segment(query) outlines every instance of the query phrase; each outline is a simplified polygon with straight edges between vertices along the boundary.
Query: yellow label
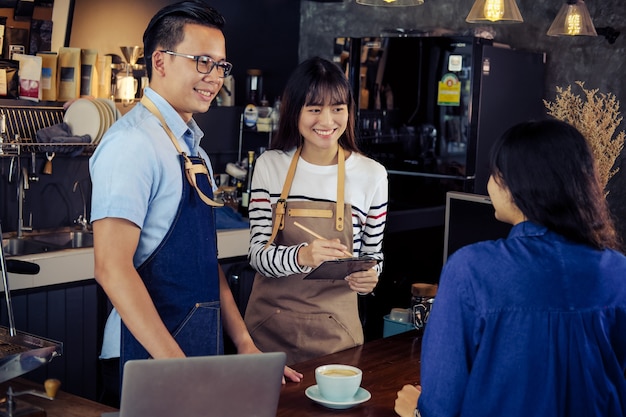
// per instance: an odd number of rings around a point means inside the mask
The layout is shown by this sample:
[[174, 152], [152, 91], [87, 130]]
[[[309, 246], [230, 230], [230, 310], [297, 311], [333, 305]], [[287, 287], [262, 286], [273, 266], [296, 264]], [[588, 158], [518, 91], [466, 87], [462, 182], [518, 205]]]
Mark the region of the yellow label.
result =
[[461, 97], [461, 84], [458, 79], [456, 75], [451, 73], [446, 73], [438, 84], [437, 104], [441, 106], [459, 106]]

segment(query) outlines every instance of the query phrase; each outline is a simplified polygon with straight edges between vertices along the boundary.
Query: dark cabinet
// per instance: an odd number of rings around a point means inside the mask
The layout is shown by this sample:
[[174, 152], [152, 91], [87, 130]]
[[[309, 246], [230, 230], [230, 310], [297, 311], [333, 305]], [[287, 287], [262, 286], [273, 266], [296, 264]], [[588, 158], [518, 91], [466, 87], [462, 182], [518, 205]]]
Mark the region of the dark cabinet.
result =
[[[99, 389], [98, 358], [102, 337], [106, 300], [101, 290], [93, 279], [70, 284], [66, 284], [12, 292], [12, 302], [16, 328], [20, 331], [55, 340], [63, 343], [63, 354], [37, 369], [25, 374], [24, 377], [40, 383], [49, 378], [59, 378], [62, 382], [62, 390], [92, 400], [97, 400]], [[0, 324], [8, 326], [7, 308], [3, 298], [0, 313]]]

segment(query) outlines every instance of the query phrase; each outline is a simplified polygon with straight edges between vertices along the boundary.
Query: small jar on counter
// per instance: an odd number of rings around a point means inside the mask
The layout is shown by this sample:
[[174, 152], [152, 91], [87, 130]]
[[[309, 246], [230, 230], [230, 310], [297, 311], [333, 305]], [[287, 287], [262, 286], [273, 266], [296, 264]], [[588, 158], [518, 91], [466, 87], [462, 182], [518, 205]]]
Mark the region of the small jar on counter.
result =
[[411, 320], [415, 328], [419, 330], [423, 330], [429, 317], [438, 287], [436, 284], [414, 283], [411, 288], [412, 295], [411, 304]]

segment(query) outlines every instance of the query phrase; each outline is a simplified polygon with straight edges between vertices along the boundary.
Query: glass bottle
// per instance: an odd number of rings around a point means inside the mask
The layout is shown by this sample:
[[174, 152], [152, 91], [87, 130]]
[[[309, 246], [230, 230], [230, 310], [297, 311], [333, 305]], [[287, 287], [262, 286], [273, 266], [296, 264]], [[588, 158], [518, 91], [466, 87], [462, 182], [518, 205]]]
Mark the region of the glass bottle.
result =
[[365, 75], [361, 75], [361, 82], [360, 80], [361, 87], [360, 91], [359, 108], [362, 109], [368, 109], [369, 103], [369, 91], [367, 88], [366, 83], [366, 79]]
[[262, 74], [261, 70], [257, 69], [247, 69], [247, 79], [246, 92], [247, 102], [250, 104], [258, 105], [260, 100], [262, 96]]
[[281, 103], [280, 100], [280, 96], [276, 98], [271, 115], [271, 117], [272, 131], [276, 131], [278, 128], [280, 117], [280, 107]]
[[259, 116], [258, 111], [258, 107], [262, 92], [262, 80], [261, 71], [257, 69], [249, 69], [247, 72], [247, 83], [246, 87], [247, 101], [244, 111], [244, 123], [246, 128], [252, 130], [257, 130], [257, 121]]
[[8, 144], [10, 141], [7, 134], [6, 125], [6, 116], [3, 112], [1, 115], [0, 113], [0, 155], [5, 153], [4, 152], [4, 144]]
[[242, 192], [242, 197], [240, 209], [242, 215], [247, 216], [248, 212], [249, 202], [251, 194], [251, 184], [253, 171], [253, 167], [255, 158], [255, 151], [248, 151], [248, 170], [246, 180], [247, 184], [245, 189]]

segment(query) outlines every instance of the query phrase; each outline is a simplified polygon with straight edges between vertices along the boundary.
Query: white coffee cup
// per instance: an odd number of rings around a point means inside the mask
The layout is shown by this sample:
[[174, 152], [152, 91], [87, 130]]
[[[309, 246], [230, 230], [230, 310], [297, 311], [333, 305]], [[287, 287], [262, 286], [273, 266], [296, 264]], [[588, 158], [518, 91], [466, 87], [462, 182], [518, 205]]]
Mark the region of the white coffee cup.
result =
[[353, 366], [338, 364], [328, 364], [316, 368], [315, 373], [315, 377], [321, 396], [328, 401], [337, 402], [345, 402], [353, 399], [361, 384], [362, 378], [362, 370]]

